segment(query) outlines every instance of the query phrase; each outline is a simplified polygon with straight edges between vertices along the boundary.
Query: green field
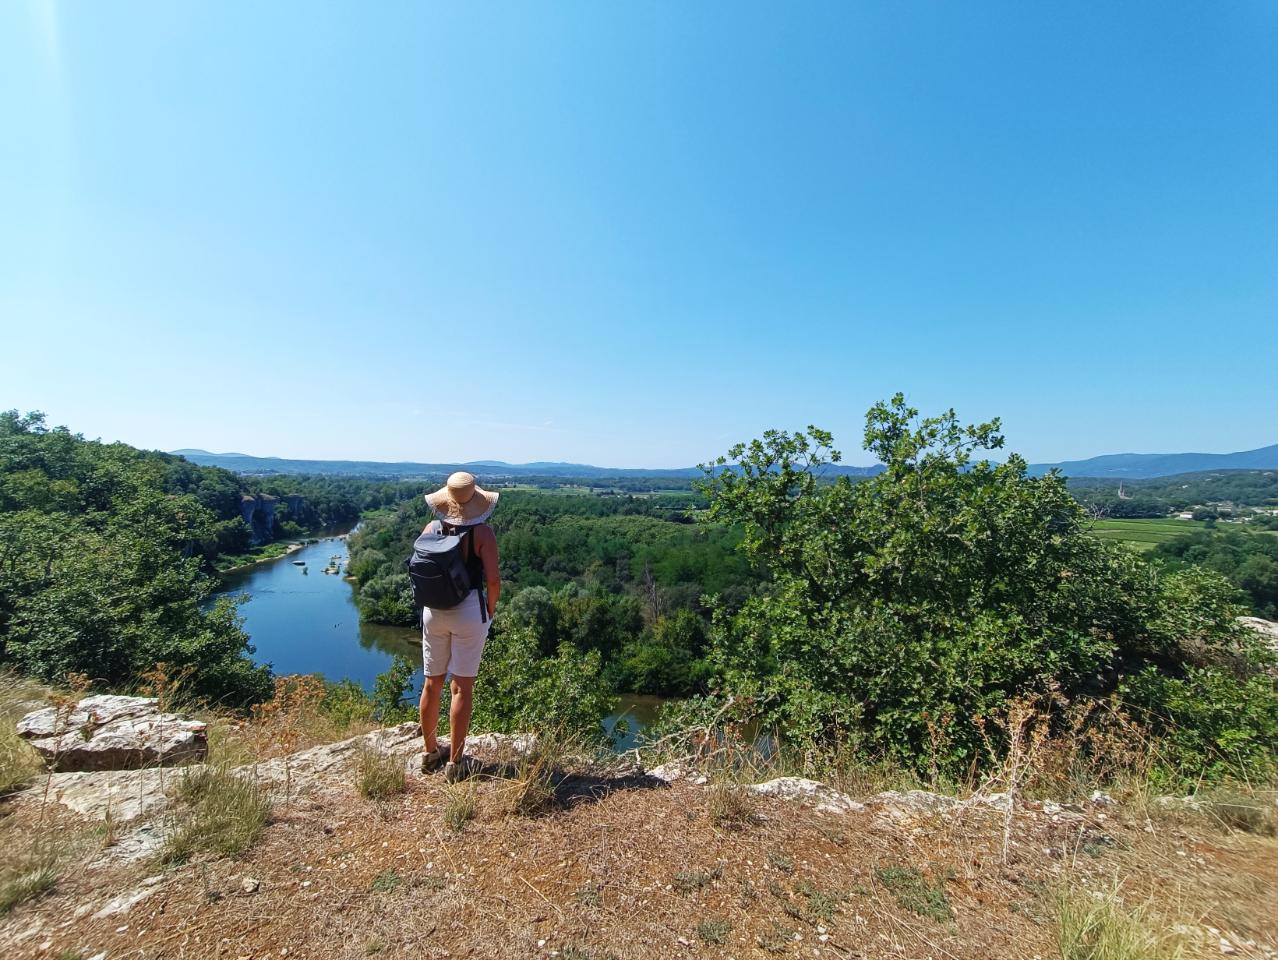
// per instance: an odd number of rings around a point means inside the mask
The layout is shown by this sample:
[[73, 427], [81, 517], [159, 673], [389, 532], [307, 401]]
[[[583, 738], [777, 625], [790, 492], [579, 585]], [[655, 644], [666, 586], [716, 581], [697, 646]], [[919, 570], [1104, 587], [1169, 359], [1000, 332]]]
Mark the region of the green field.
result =
[[1178, 536], [1205, 528], [1205, 523], [1198, 521], [1164, 518], [1151, 519], [1116, 519], [1096, 521], [1091, 530], [1092, 535], [1103, 539], [1123, 542], [1140, 551], [1147, 551]]

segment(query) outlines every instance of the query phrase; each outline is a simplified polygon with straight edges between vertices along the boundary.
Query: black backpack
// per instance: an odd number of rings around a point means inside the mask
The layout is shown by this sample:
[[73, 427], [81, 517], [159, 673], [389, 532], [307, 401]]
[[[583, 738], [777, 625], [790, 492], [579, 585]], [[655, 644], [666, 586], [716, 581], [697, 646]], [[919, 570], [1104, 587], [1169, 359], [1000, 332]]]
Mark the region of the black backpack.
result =
[[415, 540], [413, 551], [406, 562], [417, 608], [450, 609], [462, 603], [471, 590], [478, 589], [482, 617], [486, 622], [487, 614], [484, 592], [485, 580], [482, 564], [472, 541], [473, 526], [465, 527], [446, 526], [437, 519]]

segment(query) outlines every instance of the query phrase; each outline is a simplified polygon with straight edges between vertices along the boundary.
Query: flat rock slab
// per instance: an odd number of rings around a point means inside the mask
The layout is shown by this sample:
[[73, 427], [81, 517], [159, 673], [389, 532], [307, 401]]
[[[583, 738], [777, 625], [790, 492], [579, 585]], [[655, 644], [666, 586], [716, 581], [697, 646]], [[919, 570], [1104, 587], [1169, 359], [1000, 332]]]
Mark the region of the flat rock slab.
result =
[[203, 723], [160, 711], [156, 699], [113, 695], [86, 697], [73, 707], [50, 707], [30, 713], [17, 723], [17, 731], [42, 757], [50, 768], [59, 771], [92, 771], [137, 769], [202, 761], [207, 757], [207, 726]]

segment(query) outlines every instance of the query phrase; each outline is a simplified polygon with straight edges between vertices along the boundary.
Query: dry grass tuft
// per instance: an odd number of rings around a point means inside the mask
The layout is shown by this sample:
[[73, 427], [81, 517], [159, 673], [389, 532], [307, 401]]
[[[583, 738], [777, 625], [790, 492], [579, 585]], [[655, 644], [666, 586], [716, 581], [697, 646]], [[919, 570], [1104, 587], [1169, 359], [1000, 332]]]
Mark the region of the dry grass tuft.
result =
[[368, 746], [362, 746], [357, 753], [354, 764], [354, 768], [357, 792], [364, 798], [372, 800], [383, 800], [406, 792], [406, 772], [403, 760]]
[[1159, 935], [1142, 911], [1128, 911], [1113, 897], [1071, 892], [1060, 895], [1055, 903], [1055, 916], [1058, 939], [1062, 960], [1180, 960], [1185, 954], [1182, 945], [1172, 938]]
[[249, 848], [258, 838], [269, 820], [271, 804], [266, 792], [251, 780], [224, 767], [205, 766], [187, 769], [175, 791], [182, 808], [173, 816], [161, 856], [163, 862], [182, 863], [200, 852], [219, 856], [234, 856]]
[[707, 812], [712, 823], [721, 829], [740, 830], [750, 825], [755, 821], [756, 797], [745, 785], [720, 780], [707, 788], [706, 795]]
[[0, 797], [30, 783], [43, 769], [43, 764], [34, 750], [17, 735], [16, 722], [33, 707], [32, 701], [39, 698], [40, 692], [33, 684], [6, 672], [0, 672]]
[[506, 805], [509, 812], [518, 816], [533, 817], [544, 815], [554, 808], [556, 801], [556, 757], [540, 746], [517, 760], [514, 777], [508, 783], [505, 791]]
[[250, 722], [223, 723], [218, 731], [217, 745], [224, 752], [227, 762], [243, 763], [287, 756], [297, 751], [321, 744], [335, 742], [370, 731], [378, 726], [365, 714], [345, 714], [337, 716], [325, 711], [324, 704], [328, 689], [322, 678], [314, 675], [289, 675], [276, 677], [273, 698], [265, 703], [254, 705]]
[[3, 916], [20, 904], [33, 899], [53, 888], [60, 878], [65, 866], [76, 852], [78, 838], [44, 824], [28, 830], [15, 825], [9, 826], [0, 837], [0, 911]]
[[475, 817], [477, 806], [477, 793], [473, 782], [466, 781], [448, 786], [443, 816], [445, 825], [454, 832], [461, 832], [467, 823]]

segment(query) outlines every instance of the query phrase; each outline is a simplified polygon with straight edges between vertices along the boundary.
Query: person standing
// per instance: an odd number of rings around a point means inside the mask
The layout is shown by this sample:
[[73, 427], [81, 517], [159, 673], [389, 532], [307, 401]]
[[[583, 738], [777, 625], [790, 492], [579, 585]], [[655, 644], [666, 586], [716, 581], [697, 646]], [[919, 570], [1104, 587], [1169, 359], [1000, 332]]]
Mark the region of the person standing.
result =
[[[476, 771], [479, 763], [463, 752], [473, 709], [473, 690], [485, 643], [501, 591], [496, 538], [487, 521], [498, 501], [499, 493], [480, 489], [473, 475], [464, 471], [452, 473], [444, 487], [424, 497], [436, 517], [422, 532], [463, 537], [462, 547], [473, 587], [458, 605], [445, 609], [422, 608], [422, 640], [425, 680], [420, 702], [420, 723], [425, 746], [421, 764], [423, 774], [443, 767], [448, 783], [464, 779]], [[442, 689], [450, 672], [449, 742], [440, 744], [437, 735]]]

